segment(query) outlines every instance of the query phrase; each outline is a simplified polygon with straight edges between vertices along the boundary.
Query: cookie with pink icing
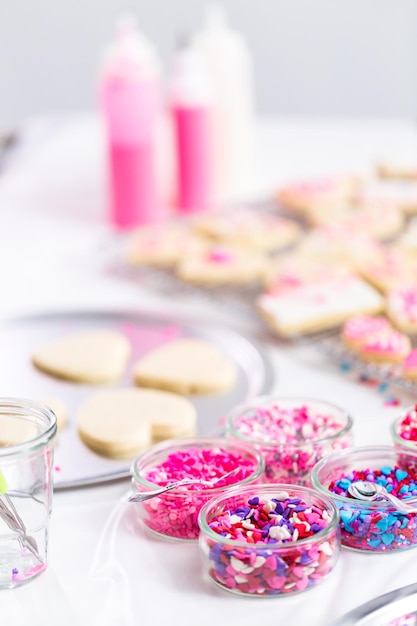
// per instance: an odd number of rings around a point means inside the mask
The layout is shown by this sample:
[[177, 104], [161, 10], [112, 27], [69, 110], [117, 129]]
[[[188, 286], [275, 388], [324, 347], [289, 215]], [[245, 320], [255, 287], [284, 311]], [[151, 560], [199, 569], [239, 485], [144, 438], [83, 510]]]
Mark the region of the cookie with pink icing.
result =
[[200, 247], [202, 243], [196, 236], [190, 233], [188, 228], [182, 224], [176, 224], [167, 222], [166, 223], [143, 227], [136, 230], [130, 237], [127, 247], [126, 260], [129, 265], [147, 265], [159, 267], [172, 267], [181, 255]]
[[417, 349], [413, 349], [406, 357], [403, 362], [402, 367], [403, 375], [404, 377], [417, 382]]
[[415, 259], [402, 248], [398, 246], [380, 246], [380, 249], [374, 249], [371, 254], [366, 254], [357, 258], [357, 267], [363, 277], [377, 288], [384, 293], [400, 285], [406, 285], [415, 282], [417, 274], [417, 260]]
[[289, 183], [280, 188], [277, 194], [277, 199], [280, 205], [290, 210], [303, 215], [308, 218], [312, 212], [319, 208], [322, 212], [331, 210], [350, 198], [354, 193], [356, 189], [356, 181], [354, 177], [347, 176], [343, 177], [329, 177], [300, 181]]
[[270, 213], [253, 210], [228, 209], [198, 216], [192, 221], [191, 227], [194, 232], [212, 242], [229, 245], [233, 245], [259, 251], [268, 252], [274, 250], [280, 250], [296, 243], [302, 235], [302, 228], [293, 220]]
[[343, 326], [341, 334], [341, 337], [346, 346], [352, 349], [357, 349], [372, 336], [383, 331], [388, 331], [392, 328], [386, 318], [380, 316], [360, 315], [356, 315], [348, 319]]
[[333, 217], [331, 222], [327, 221], [328, 227], [333, 222], [346, 232], [353, 231], [358, 231], [373, 237], [381, 241], [385, 241], [395, 237], [403, 230], [405, 223], [405, 218], [403, 212], [398, 206], [388, 202], [378, 202], [378, 203], [362, 201], [350, 206], [346, 211], [337, 214]]
[[175, 275], [185, 282], [205, 286], [238, 285], [254, 283], [260, 278], [264, 270], [265, 258], [261, 255], [241, 248], [224, 245], [206, 245], [201, 248], [183, 256], [175, 266]]
[[266, 289], [278, 291], [315, 283], [317, 283], [341, 277], [352, 273], [350, 265], [342, 260], [330, 263], [325, 259], [312, 255], [304, 254], [296, 252], [278, 256], [266, 265], [265, 273], [263, 279], [263, 283]]
[[395, 326], [401, 330], [407, 333], [413, 334], [417, 332], [417, 286], [405, 286], [390, 290], [387, 295], [386, 306], [387, 314]]
[[257, 310], [277, 334], [284, 336], [290, 336], [308, 332], [313, 332], [337, 326], [353, 315], [361, 313], [374, 314], [381, 312], [383, 305], [383, 299], [373, 288], [360, 278], [354, 275], [346, 275], [332, 279], [279, 291], [271, 290], [264, 293], [256, 300]]
[[411, 342], [407, 335], [397, 330], [392, 329], [371, 335], [360, 345], [358, 350], [361, 357], [365, 360], [370, 362], [387, 363], [401, 363], [411, 351]]

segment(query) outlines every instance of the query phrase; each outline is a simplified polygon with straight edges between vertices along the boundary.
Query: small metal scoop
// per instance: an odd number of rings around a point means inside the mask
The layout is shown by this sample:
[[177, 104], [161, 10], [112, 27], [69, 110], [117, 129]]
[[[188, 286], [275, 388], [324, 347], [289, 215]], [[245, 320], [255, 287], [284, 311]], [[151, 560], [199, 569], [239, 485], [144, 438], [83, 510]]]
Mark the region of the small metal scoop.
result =
[[366, 501], [373, 501], [379, 499], [384, 499], [392, 503], [399, 512], [406, 513], [417, 513], [417, 507], [406, 504], [404, 501], [389, 493], [386, 488], [379, 484], [367, 481], [356, 481], [349, 486], [348, 491], [354, 498]]
[[239, 468], [235, 468], [227, 473], [211, 481], [200, 479], [184, 479], [159, 488], [151, 491], [136, 493], [128, 498], [128, 502], [142, 502], [162, 494], [166, 492], [185, 485], [197, 484], [206, 485], [210, 487], [213, 487], [222, 480], [236, 473]]

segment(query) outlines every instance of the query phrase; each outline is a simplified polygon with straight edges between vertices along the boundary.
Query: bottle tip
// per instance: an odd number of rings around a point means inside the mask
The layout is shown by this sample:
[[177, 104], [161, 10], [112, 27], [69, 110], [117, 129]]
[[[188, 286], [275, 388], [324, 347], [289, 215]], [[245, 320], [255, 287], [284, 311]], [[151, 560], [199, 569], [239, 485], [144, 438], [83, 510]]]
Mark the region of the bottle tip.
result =
[[116, 32], [118, 37], [123, 37], [137, 31], [137, 18], [134, 12], [126, 11], [119, 14], [116, 20]]
[[214, 29], [225, 28], [227, 25], [227, 15], [225, 7], [222, 3], [218, 2], [210, 2], [205, 9], [205, 21], [208, 29]]

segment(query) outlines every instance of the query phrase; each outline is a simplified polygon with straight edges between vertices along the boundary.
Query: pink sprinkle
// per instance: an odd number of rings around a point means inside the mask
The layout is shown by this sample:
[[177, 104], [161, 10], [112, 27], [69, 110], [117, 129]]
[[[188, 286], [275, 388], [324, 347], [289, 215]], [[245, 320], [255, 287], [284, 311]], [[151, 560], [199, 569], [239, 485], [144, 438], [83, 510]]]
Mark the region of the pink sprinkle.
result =
[[264, 457], [266, 478], [268, 482], [285, 482], [309, 485], [311, 469], [324, 454], [349, 446], [351, 441], [350, 432], [344, 431], [347, 422], [344, 416], [332, 414], [331, 409], [327, 413], [321, 412], [305, 404], [291, 405], [272, 403], [268, 405], [258, 406], [234, 418], [233, 423], [229, 425], [229, 436], [241, 438], [251, 442]]
[[[225, 487], [238, 483], [252, 474], [255, 470], [255, 456], [252, 461], [238, 453], [219, 447], [208, 448], [190, 447], [185, 449], [180, 449], [170, 454], [161, 462], [151, 468], [144, 476], [147, 481], [163, 486], [182, 479], [191, 478], [216, 481], [215, 488]], [[182, 539], [197, 539], [199, 534], [198, 515], [201, 508], [211, 497], [211, 486], [197, 484], [182, 487], [143, 503], [143, 507], [147, 514], [145, 522], [150, 529], [159, 534]], [[237, 471], [232, 475], [217, 481], [220, 477], [233, 470]]]
[[216, 263], [226, 263], [231, 262], [233, 257], [231, 253], [229, 251], [218, 249], [216, 249], [209, 252], [208, 257], [209, 260]]

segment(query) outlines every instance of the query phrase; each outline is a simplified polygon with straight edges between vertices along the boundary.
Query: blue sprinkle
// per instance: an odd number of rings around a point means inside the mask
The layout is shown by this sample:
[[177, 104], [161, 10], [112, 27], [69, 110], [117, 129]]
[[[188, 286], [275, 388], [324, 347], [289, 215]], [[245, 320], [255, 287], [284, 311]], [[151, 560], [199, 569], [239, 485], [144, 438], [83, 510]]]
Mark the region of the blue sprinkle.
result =
[[383, 518], [377, 522], [376, 525], [383, 533], [386, 531], [389, 525], [388, 520], [387, 518]]
[[393, 469], [393, 468], [389, 466], [385, 466], [381, 468], [381, 472], [386, 475], [389, 476], [391, 473]]
[[408, 472], [400, 469], [397, 469], [395, 473], [396, 477], [399, 482], [406, 478], [408, 476]]
[[381, 540], [379, 539], [368, 540], [368, 545], [374, 548], [377, 548], [381, 542]]
[[347, 492], [350, 485], [351, 485], [351, 481], [348, 480], [344, 478], [342, 479], [341, 479], [337, 482], [337, 486], [343, 490]]
[[401, 494], [407, 493], [409, 490], [409, 486], [407, 485], [403, 485], [400, 489], [398, 493]]
[[391, 544], [395, 537], [395, 535], [391, 533], [384, 533], [382, 536], [382, 540], [385, 545], [387, 545]]
[[347, 372], [351, 370], [351, 366], [350, 363], [346, 362], [342, 362], [339, 366], [340, 371], [345, 372]]
[[343, 509], [341, 510], [340, 511], [340, 515], [341, 519], [344, 523], [345, 524], [349, 524], [350, 520], [351, 522], [351, 516], [352, 518], [350, 511], [348, 511]]
[[378, 391], [381, 392], [385, 392], [388, 388], [388, 383], [384, 382], [378, 386]]

